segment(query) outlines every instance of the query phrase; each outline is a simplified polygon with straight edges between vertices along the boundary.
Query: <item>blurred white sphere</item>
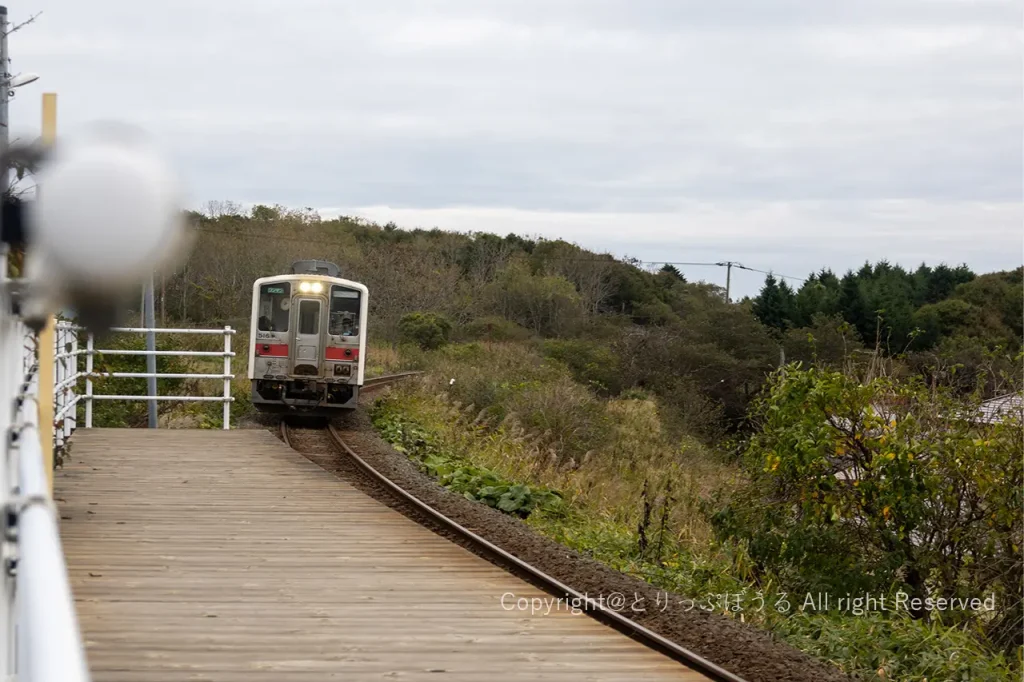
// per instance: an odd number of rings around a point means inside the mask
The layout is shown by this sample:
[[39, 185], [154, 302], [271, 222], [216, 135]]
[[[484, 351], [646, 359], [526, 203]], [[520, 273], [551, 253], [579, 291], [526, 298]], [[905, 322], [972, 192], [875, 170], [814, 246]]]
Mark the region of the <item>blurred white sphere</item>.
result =
[[37, 196], [26, 208], [33, 247], [47, 251], [62, 279], [93, 288], [110, 289], [137, 285], [170, 254], [183, 229], [181, 192], [179, 182], [169, 165], [138, 129], [106, 123], [75, 136], [58, 139], [51, 156], [36, 174]]

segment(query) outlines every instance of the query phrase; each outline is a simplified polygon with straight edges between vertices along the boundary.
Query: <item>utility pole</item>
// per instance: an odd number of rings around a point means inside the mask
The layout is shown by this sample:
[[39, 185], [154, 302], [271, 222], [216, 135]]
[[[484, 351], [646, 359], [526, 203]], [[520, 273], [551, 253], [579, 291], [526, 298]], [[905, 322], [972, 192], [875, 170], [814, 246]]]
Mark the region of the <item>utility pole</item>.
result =
[[731, 272], [733, 263], [731, 261], [727, 263], [727, 271], [726, 294], [726, 302], [729, 303], [730, 301]]
[[[145, 288], [143, 308], [144, 325], [148, 330], [146, 334], [147, 363], [147, 374], [156, 375], [156, 357], [153, 353], [155, 349], [155, 321], [154, 298], [154, 285], [153, 274], [150, 275]], [[147, 394], [150, 399], [148, 403], [148, 427], [153, 429], [157, 428], [157, 403], [155, 399], [157, 386], [156, 376], [150, 376], [147, 380]]]
[[727, 303], [731, 302], [730, 301], [731, 271], [733, 264], [740, 265], [731, 261], [726, 262], [720, 262], [715, 265], [721, 266], [725, 266], [727, 269], [727, 276], [725, 298]]
[[[0, 6], [0, 63], [2, 67], [0, 75], [4, 82], [0, 96], [0, 152], [6, 153], [9, 146], [9, 96], [10, 90], [8, 82], [10, 75], [8, 71], [9, 60], [8, 47], [8, 32], [9, 26], [6, 6]], [[0, 169], [0, 189], [5, 194], [8, 190], [8, 184], [10, 175], [8, 166], [4, 164]]]

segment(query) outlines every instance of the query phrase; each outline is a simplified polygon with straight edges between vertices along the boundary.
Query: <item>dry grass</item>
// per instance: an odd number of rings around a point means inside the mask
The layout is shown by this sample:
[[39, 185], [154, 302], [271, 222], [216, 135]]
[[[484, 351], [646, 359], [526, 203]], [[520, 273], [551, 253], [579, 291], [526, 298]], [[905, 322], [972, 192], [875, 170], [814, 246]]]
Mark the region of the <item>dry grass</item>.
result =
[[378, 376], [398, 371], [406, 367], [401, 356], [393, 345], [380, 343], [369, 343], [366, 351], [365, 368], [365, 377]]
[[636, 528], [641, 522], [645, 498], [659, 515], [666, 510], [666, 530], [678, 542], [707, 545], [712, 534], [700, 509], [700, 499], [714, 490], [733, 486], [740, 475], [735, 467], [723, 464], [695, 439], [673, 440], [663, 427], [657, 403], [645, 397], [603, 401], [572, 379], [561, 365], [544, 362], [526, 346], [512, 344], [471, 345], [437, 353], [424, 380], [395, 389], [404, 409], [461, 453], [471, 453], [472, 461], [512, 480], [522, 480], [561, 490], [572, 507], [613, 523]]

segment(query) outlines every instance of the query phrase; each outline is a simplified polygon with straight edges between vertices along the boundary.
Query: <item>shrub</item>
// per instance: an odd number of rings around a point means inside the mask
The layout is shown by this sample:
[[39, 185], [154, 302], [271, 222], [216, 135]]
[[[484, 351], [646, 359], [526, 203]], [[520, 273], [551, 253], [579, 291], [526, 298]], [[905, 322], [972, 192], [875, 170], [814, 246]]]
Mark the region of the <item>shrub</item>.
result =
[[446, 318], [435, 313], [429, 313], [413, 312], [402, 317], [399, 324], [400, 333], [403, 341], [414, 343], [424, 350], [437, 349], [448, 343], [451, 330], [451, 325]]
[[607, 438], [610, 426], [603, 404], [590, 391], [576, 383], [569, 377], [561, 376], [547, 382], [531, 382], [512, 385], [506, 383], [502, 386], [509, 392], [503, 404], [508, 413], [514, 414], [518, 423], [537, 434], [537, 444], [556, 449], [559, 455], [581, 457], [588, 451], [601, 447]]
[[608, 346], [578, 339], [550, 339], [543, 342], [542, 351], [545, 356], [562, 362], [571, 370], [575, 379], [601, 392], [614, 395], [620, 392], [623, 386], [618, 357], [612, 353]]
[[555, 335], [567, 333], [574, 329], [581, 323], [583, 318], [579, 296], [573, 284], [562, 277], [533, 275], [525, 266], [513, 265], [502, 272], [498, 279], [487, 286], [482, 293], [482, 298], [492, 309], [500, 311], [505, 318], [511, 319], [540, 335]]
[[463, 327], [462, 332], [467, 338], [475, 340], [483, 340], [495, 342], [524, 341], [531, 337], [531, 332], [512, 321], [498, 316], [489, 316], [474, 320]]
[[[751, 485], [739, 498], [716, 514], [715, 523], [721, 536], [747, 539], [754, 560], [786, 577], [794, 587], [838, 593], [899, 587], [914, 597], [976, 598], [995, 594], [997, 609], [982, 620], [970, 611], [945, 611], [946, 622], [979, 621], [997, 646], [1019, 646], [1022, 593], [1022, 503], [1024, 499], [1024, 448], [1020, 413], [1001, 423], [981, 424], [967, 417], [978, 412], [976, 403], [956, 400], [918, 384], [879, 378], [864, 384], [840, 372], [791, 366], [774, 374], [764, 397], [755, 404], [754, 416], [758, 429], [746, 453]], [[914, 617], [928, 617], [926, 610], [914, 609]]]

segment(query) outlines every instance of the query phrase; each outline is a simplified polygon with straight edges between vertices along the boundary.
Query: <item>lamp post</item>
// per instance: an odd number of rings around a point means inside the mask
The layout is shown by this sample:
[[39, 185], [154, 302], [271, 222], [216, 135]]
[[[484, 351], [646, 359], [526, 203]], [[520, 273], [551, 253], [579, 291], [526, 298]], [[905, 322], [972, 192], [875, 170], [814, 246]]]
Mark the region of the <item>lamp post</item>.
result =
[[[0, 89], [0, 153], [6, 153], [9, 147], [9, 94], [10, 90], [6, 85]], [[9, 26], [6, 6], [0, 6], [0, 68], [4, 81], [9, 80], [8, 71], [9, 60], [8, 47], [8, 32]], [[8, 192], [9, 174], [9, 167], [4, 163], [0, 169], [0, 192], [4, 193]]]
[[[0, 6], [0, 152], [6, 152], [10, 144], [9, 123], [9, 101], [15, 89], [38, 80], [39, 76], [34, 73], [17, 74], [13, 76], [7, 71], [10, 64], [8, 41], [10, 30], [6, 6]], [[9, 190], [9, 169], [5, 164], [0, 170], [0, 192], [5, 193]]]

